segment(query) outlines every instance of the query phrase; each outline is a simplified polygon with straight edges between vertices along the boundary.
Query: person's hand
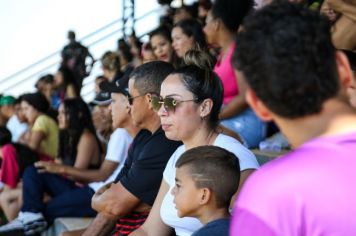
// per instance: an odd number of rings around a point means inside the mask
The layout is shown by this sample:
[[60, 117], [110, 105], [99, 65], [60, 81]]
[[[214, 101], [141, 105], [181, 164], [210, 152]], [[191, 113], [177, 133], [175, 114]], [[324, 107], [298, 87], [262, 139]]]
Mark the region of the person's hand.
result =
[[43, 173], [48, 172], [46, 173], [60, 174], [64, 174], [65, 172], [65, 167], [64, 165], [52, 162], [51, 162], [40, 161], [35, 163], [35, 166], [38, 170], [38, 172]]

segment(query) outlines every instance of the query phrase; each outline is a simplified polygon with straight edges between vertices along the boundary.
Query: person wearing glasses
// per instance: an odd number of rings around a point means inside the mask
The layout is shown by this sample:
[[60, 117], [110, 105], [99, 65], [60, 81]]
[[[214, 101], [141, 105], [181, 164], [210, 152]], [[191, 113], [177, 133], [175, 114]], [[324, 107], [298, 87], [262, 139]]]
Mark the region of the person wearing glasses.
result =
[[[133, 141], [129, 150], [124, 166], [116, 178], [113, 184], [104, 186], [96, 192], [92, 199], [92, 206], [98, 213], [96, 217], [83, 234], [76, 234], [79, 235], [108, 235], [114, 230], [114, 235], [127, 235], [141, 225], [146, 219], [158, 192], [160, 185], [163, 171], [170, 157], [173, 153], [181, 144], [181, 142], [173, 141], [166, 138], [164, 132], [161, 127], [159, 116], [152, 110], [152, 106], [150, 102], [153, 94], [159, 94], [161, 84], [168, 74], [173, 71], [172, 65], [166, 62], [160, 61], [152, 61], [144, 64], [134, 69], [129, 81], [129, 94], [128, 98], [131, 117], [135, 125], [142, 129], [136, 136]], [[75, 235], [68, 233], [64, 235]]]
[[[254, 155], [238, 141], [219, 132], [217, 128], [219, 120], [218, 117], [222, 103], [223, 97], [223, 87], [220, 80], [208, 65], [211, 64], [205, 59], [209, 58], [205, 52], [195, 50], [187, 51], [185, 58], [186, 65], [172, 72], [162, 83], [160, 96], [156, 95], [152, 95], [151, 100], [152, 108], [157, 111], [160, 117], [162, 128], [169, 139], [182, 141], [183, 145], [179, 147], [171, 157], [164, 171], [160, 190], [149, 216], [143, 226], [131, 235], [170, 235], [174, 229], [176, 235], [184, 236], [192, 234], [203, 226], [201, 222], [195, 218], [187, 217], [179, 218], [173, 200], [172, 190], [175, 185], [176, 162], [184, 152], [198, 146], [209, 145], [219, 146], [228, 150], [236, 155], [239, 159], [241, 173], [240, 188], [248, 176], [259, 166]], [[227, 178], [221, 181], [229, 181]]]

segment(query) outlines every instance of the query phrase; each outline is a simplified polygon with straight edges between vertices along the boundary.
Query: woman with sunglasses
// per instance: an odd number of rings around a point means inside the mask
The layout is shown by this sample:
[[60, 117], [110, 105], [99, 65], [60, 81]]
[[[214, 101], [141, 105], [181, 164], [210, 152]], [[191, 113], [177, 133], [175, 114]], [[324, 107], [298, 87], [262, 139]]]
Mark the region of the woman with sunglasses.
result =
[[219, 121], [218, 117], [222, 103], [223, 97], [223, 88], [221, 82], [217, 76], [213, 73], [206, 53], [199, 51], [188, 51], [185, 57], [185, 61], [187, 65], [176, 70], [165, 79], [161, 86], [161, 92], [160, 96], [152, 96], [151, 103], [154, 110], [157, 110], [161, 120], [162, 127], [166, 135], [169, 139], [182, 141], [183, 145], [177, 149], [170, 159], [164, 171], [161, 187], [149, 216], [143, 226], [130, 235], [170, 235], [173, 228], [176, 235], [184, 236], [190, 235], [203, 226], [197, 219], [188, 217], [179, 218], [173, 202], [173, 195], [170, 193], [175, 185], [175, 164], [183, 152], [192, 148], [205, 145], [213, 145], [225, 148], [232, 152], [239, 158], [241, 169], [241, 175], [240, 188], [242, 183], [253, 170], [259, 167], [255, 157], [252, 153], [236, 140], [219, 132], [217, 126]]

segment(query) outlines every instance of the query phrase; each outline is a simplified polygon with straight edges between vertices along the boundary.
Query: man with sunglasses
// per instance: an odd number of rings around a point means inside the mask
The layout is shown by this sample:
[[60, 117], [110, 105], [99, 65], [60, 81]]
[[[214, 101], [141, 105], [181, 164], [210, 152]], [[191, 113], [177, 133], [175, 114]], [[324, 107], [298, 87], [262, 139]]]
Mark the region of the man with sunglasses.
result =
[[[135, 124], [140, 128], [144, 129], [135, 138], [132, 144], [123, 168], [117, 177], [114, 183], [99, 190], [94, 196], [92, 200], [92, 207], [98, 211], [98, 215], [84, 233], [83, 235], [108, 235], [112, 230], [116, 221], [115, 235], [127, 235], [144, 223], [158, 192], [162, 178], [163, 171], [170, 157], [181, 143], [179, 142], [168, 140], [161, 128], [160, 119], [153, 109], [151, 103], [152, 95], [160, 93], [160, 86], [165, 77], [174, 69], [170, 64], [160, 61], [154, 61], [142, 65], [136, 68], [130, 76], [129, 85], [129, 94], [128, 99], [130, 104], [131, 116]], [[114, 87], [110, 90], [114, 92]]]

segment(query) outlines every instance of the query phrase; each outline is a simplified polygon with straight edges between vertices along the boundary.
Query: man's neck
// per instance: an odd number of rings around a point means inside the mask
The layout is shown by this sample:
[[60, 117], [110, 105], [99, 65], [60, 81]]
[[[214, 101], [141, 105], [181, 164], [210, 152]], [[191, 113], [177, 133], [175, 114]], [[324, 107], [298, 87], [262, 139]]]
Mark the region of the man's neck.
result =
[[309, 115], [309, 116], [296, 119], [292, 119], [276, 118], [275, 120], [277, 124], [280, 128], [282, 132], [287, 138], [293, 148], [297, 148], [304, 143], [314, 138], [322, 136], [329, 136], [340, 135], [353, 132], [356, 132], [356, 111], [343, 101], [338, 100], [334, 99], [330, 99], [329, 101], [325, 102], [323, 107], [321, 113], [314, 115]]
[[156, 113], [146, 118], [144, 125], [143, 124], [142, 128], [146, 129], [152, 133], [152, 134], [156, 132], [161, 126], [161, 124], [160, 119]]

